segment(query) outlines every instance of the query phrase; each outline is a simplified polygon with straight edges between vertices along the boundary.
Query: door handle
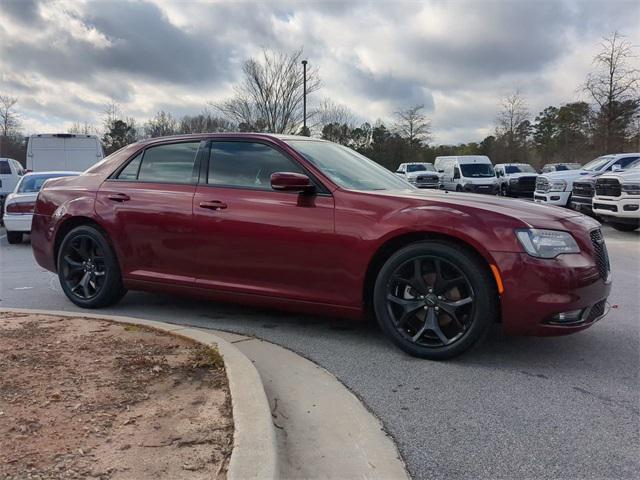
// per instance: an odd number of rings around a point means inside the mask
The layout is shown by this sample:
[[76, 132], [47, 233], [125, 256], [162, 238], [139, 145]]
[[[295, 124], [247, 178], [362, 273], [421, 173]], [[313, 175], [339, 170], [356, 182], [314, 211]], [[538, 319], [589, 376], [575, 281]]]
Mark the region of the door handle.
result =
[[200, 202], [199, 207], [204, 208], [212, 210], [219, 210], [226, 209], [228, 205], [223, 202], [219, 201], [202, 201], [204, 202]]
[[130, 198], [128, 195], [121, 193], [116, 193], [112, 194], [108, 194], [107, 197], [110, 200], [117, 202], [124, 202], [130, 200]]

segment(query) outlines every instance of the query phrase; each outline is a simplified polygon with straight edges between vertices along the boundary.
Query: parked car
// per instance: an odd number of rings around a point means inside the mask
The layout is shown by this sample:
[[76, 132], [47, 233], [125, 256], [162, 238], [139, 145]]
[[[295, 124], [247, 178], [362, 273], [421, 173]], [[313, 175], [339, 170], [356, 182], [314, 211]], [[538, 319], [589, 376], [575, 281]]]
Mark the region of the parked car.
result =
[[439, 177], [432, 163], [401, 163], [395, 173], [413, 185], [419, 188], [439, 188]]
[[101, 142], [98, 135], [60, 133], [62, 134], [34, 134], [29, 137], [27, 148], [27, 169], [34, 172], [55, 171], [83, 171], [103, 159], [104, 154]]
[[640, 228], [640, 163], [636, 162], [633, 167], [627, 170], [606, 174], [597, 179], [595, 185], [595, 195], [593, 201], [593, 211], [616, 229], [622, 231], [632, 231]]
[[478, 156], [471, 155], [467, 156], [436, 157], [435, 164], [439, 172], [442, 168], [441, 183], [441, 187], [445, 190], [461, 192], [466, 192], [492, 194], [497, 194], [499, 190], [498, 180], [490, 160], [487, 156]]
[[456, 356], [478, 342], [497, 320], [509, 334], [558, 335], [581, 331], [603, 317], [611, 280], [608, 256], [598, 222], [569, 210], [552, 209], [517, 200], [417, 189], [379, 165], [344, 146], [306, 137], [245, 134], [202, 134], [151, 139], [125, 147], [78, 177], [49, 180], [38, 195], [30, 240], [37, 263], [58, 275], [62, 290], [73, 303], [89, 309], [118, 303], [128, 289], [192, 295], [281, 309], [361, 319], [372, 313], [386, 335], [404, 351], [423, 358], [440, 359]]
[[7, 196], [12, 192], [22, 176], [24, 175], [25, 171], [21, 164], [16, 160], [9, 158], [0, 158], [0, 221], [3, 221], [4, 205]]
[[48, 179], [71, 176], [77, 176], [80, 172], [43, 172], [41, 173], [30, 173], [21, 177], [13, 192], [7, 196], [4, 207], [4, 222], [7, 233], [7, 239], [9, 244], [16, 244], [22, 242], [24, 234], [30, 233], [34, 209], [37, 196], [42, 186]]
[[535, 170], [531, 165], [522, 163], [505, 163], [501, 164], [496, 164], [494, 168], [499, 184], [499, 193], [504, 196], [517, 197], [532, 197], [534, 192], [536, 179], [538, 175]]
[[625, 168], [640, 158], [640, 153], [628, 153], [624, 154], [607, 155], [599, 157], [593, 160], [580, 169], [553, 172], [539, 175], [536, 181], [536, 189], [534, 193], [534, 200], [539, 203], [543, 203], [560, 206], [567, 207], [571, 205], [571, 199], [574, 181], [577, 181], [583, 177], [600, 175], [610, 171], [615, 167], [621, 169]]
[[574, 170], [579, 169], [583, 166], [579, 163], [550, 163], [544, 165], [540, 173], [547, 173], [559, 171]]

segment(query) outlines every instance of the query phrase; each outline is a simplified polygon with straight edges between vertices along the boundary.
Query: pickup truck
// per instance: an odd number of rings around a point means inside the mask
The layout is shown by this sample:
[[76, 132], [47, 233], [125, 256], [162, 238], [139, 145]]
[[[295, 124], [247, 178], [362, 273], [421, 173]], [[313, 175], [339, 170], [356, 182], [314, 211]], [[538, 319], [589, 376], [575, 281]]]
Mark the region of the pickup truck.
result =
[[595, 185], [595, 195], [593, 199], [593, 212], [619, 231], [633, 231], [640, 227], [640, 163], [636, 163], [634, 167], [627, 170], [606, 174], [597, 179]]

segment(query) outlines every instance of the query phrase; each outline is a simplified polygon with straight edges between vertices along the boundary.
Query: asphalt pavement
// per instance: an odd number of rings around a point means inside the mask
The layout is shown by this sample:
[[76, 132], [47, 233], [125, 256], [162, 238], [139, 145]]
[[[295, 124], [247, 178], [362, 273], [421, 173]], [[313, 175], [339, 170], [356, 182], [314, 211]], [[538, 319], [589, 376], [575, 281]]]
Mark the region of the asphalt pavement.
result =
[[[610, 315], [588, 330], [571, 336], [552, 338], [504, 337], [496, 327], [483, 345], [452, 361], [434, 362], [411, 358], [392, 346], [374, 326], [355, 324], [336, 319], [296, 315], [131, 291], [118, 306], [99, 311], [224, 330], [259, 337], [289, 348], [326, 368], [358, 395], [379, 418], [396, 441], [412, 476], [417, 479], [444, 478], [507, 478], [620, 479], [640, 477], [640, 398], [639, 376], [640, 354], [640, 232], [624, 233], [604, 227], [614, 278]], [[7, 244], [4, 230], [0, 229], [0, 306], [78, 311], [60, 291], [57, 277], [35, 265], [28, 242], [13, 247]]]

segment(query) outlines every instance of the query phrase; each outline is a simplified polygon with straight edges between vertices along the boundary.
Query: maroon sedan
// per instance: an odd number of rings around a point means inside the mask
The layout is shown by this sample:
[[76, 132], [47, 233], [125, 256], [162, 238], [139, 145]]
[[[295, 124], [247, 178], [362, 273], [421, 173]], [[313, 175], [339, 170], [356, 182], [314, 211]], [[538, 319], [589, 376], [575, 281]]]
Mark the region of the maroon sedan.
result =
[[372, 313], [390, 339], [411, 355], [435, 359], [454, 357], [479, 341], [494, 322], [500, 322], [507, 333], [529, 335], [560, 335], [585, 329], [603, 316], [611, 280], [607, 251], [597, 222], [573, 211], [514, 200], [469, 194], [419, 190], [356, 152], [329, 142], [302, 137], [255, 134], [202, 134], [148, 140], [123, 148], [78, 177], [50, 180], [39, 194], [33, 223], [32, 244], [37, 263], [58, 274], [63, 291], [74, 304], [93, 309], [118, 302], [129, 289], [193, 295], [219, 300], [360, 319]]

